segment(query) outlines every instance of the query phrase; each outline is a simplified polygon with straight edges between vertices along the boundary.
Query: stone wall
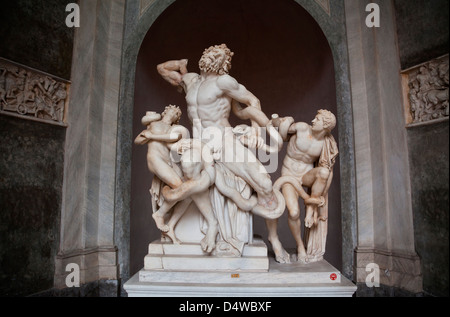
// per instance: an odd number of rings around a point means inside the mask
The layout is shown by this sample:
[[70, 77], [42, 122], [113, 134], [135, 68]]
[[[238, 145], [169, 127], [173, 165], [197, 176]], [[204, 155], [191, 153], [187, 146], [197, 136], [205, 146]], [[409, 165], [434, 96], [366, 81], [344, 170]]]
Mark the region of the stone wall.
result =
[[49, 0], [45, 1], [23, 0], [8, 0], [2, 2], [2, 6], [0, 12], [0, 38], [2, 39], [0, 45], [0, 56], [24, 65], [47, 72], [53, 75], [69, 80], [71, 71], [71, 61], [73, 42], [73, 29], [69, 28], [65, 25], [66, 15], [69, 14], [65, 9], [67, 4], [77, 2], [73, 0]]
[[65, 132], [63, 127], [51, 126], [41, 123], [15, 118], [0, 116], [0, 233], [0, 296], [27, 295], [53, 287], [54, 258], [57, 250], [59, 231], [59, 220], [61, 204], [61, 192], [63, 169], [63, 148]]
[[396, 13], [399, 51], [402, 69], [408, 68], [448, 53], [449, 51], [449, 30], [448, 26], [449, 18], [449, 1], [445, 0], [417, 0], [413, 1], [407, 0], [394, 0], [394, 5]]
[[[0, 115], [0, 286], [0, 296], [28, 295], [48, 289], [53, 287], [54, 261], [58, 246], [63, 174], [65, 127], [47, 124], [8, 116]], [[70, 79], [73, 39], [73, 29], [66, 28], [65, 21], [66, 15], [65, 8], [68, 3], [76, 1], [58, 0], [43, 1], [23, 0], [9, 0], [2, 2], [0, 13], [0, 56], [10, 60], [67, 80]]]
[[[449, 262], [449, 234], [448, 226], [449, 204], [449, 134], [448, 109], [447, 120], [435, 122], [431, 121], [409, 126], [407, 129], [411, 184], [412, 205], [414, 220], [415, 246], [422, 263], [423, 289], [426, 294], [438, 296], [448, 296], [449, 276], [448, 272]], [[417, 1], [394, 0], [397, 24], [399, 52], [402, 70], [424, 63], [449, 53], [449, 0]], [[448, 108], [448, 56], [447, 58], [447, 110]]]
[[417, 252], [422, 261], [423, 283], [424, 291], [429, 294], [439, 296], [448, 296], [449, 277], [448, 273], [449, 263], [449, 226], [449, 147], [448, 143], [449, 137], [449, 125], [447, 121], [429, 125], [420, 126], [408, 129], [408, 138], [411, 173], [411, 183], [414, 220], [415, 243]]

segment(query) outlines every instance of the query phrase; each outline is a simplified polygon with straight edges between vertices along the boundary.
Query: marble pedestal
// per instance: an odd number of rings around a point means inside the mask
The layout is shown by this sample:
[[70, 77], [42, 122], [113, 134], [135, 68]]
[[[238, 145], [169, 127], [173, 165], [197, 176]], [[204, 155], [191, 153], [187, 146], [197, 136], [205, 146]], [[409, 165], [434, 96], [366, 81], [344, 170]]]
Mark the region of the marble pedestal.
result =
[[[123, 285], [129, 297], [305, 297], [309, 296], [326, 297], [339, 297], [352, 296], [356, 290], [356, 286], [326, 261], [306, 264], [296, 262], [289, 264], [280, 264], [267, 256], [267, 249], [264, 242], [256, 240], [253, 245], [247, 245], [241, 257], [227, 257], [211, 255], [203, 255], [199, 246], [194, 244], [179, 246], [161, 243], [152, 243], [149, 247], [150, 254], [146, 256], [144, 268]], [[187, 254], [180, 254], [181, 250]]]
[[175, 271], [180, 272], [265, 272], [269, 271], [269, 263], [267, 255], [267, 248], [264, 242], [260, 239], [255, 238], [253, 242], [244, 246], [241, 256], [235, 256], [230, 248], [222, 248], [219, 243], [211, 255], [204, 253], [201, 248], [199, 243], [184, 243], [180, 245], [175, 245], [170, 242], [155, 241], [149, 245], [149, 253], [144, 259], [144, 268], [142, 272], [140, 281], [148, 281], [145, 278], [149, 272], [171, 272]]

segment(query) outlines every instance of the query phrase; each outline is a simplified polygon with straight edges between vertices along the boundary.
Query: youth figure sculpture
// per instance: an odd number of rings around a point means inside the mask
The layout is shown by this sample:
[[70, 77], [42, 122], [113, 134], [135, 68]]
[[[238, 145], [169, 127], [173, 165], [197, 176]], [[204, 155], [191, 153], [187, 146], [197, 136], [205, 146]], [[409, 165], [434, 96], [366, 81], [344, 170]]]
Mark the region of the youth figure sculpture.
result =
[[[209, 253], [214, 250], [218, 228], [217, 221], [213, 213], [207, 189], [215, 182], [215, 171], [212, 166], [213, 160], [208, 151], [198, 140], [186, 139], [189, 134], [187, 129], [178, 124], [181, 115], [181, 111], [177, 106], [169, 105], [161, 115], [154, 112], [149, 112], [143, 117], [142, 122], [147, 128], [136, 137], [135, 144], [148, 144], [147, 162], [148, 168], [154, 175], [150, 192], [152, 199], [153, 212], [152, 216], [158, 228], [176, 244], [180, 244], [174, 231], [176, 225], [191, 203], [195, 203], [206, 222], [208, 226], [205, 236], [200, 243], [203, 251]], [[171, 155], [171, 151], [181, 155], [180, 162], [176, 163]], [[164, 216], [174, 209], [167, 225]]]
[[[274, 120], [274, 126], [279, 127], [284, 140], [289, 140], [286, 157], [283, 162], [280, 181], [283, 180], [284, 184], [282, 190], [289, 213], [288, 223], [292, 234], [297, 244], [297, 260], [304, 262], [316, 262], [322, 260], [325, 252], [327, 230], [328, 208], [328, 191], [333, 178], [333, 168], [338, 152], [337, 144], [330, 132], [336, 125], [336, 117], [329, 110], [319, 110], [311, 125], [303, 122], [294, 123], [294, 119], [290, 117]], [[272, 245], [277, 261], [283, 263], [290, 263], [290, 256], [282, 246], [277, 233], [277, 220], [266, 220], [269, 236], [268, 238]], [[299, 197], [303, 198], [306, 208], [305, 226], [307, 234], [306, 249], [301, 236], [301, 223], [300, 218]], [[310, 195], [304, 191], [302, 185], [311, 189]]]

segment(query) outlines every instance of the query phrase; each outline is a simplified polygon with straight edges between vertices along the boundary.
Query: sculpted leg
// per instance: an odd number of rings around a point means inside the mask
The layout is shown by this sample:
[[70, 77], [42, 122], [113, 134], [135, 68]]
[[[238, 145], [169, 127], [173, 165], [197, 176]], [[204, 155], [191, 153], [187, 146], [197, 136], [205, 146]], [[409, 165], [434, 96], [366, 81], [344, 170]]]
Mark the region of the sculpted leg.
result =
[[202, 238], [201, 245], [203, 251], [209, 253], [213, 251], [216, 245], [216, 237], [218, 233], [218, 223], [213, 212], [208, 190], [197, 194], [192, 195], [192, 199], [195, 203], [208, 224], [208, 230], [203, 240]]
[[180, 202], [175, 205], [173, 213], [170, 219], [167, 224], [168, 230], [165, 234], [171, 239], [174, 244], [180, 244], [180, 242], [176, 237], [174, 231], [176, 225], [180, 219], [184, 214], [192, 202], [192, 199], [188, 198]]
[[305, 225], [307, 228], [311, 228], [314, 224], [317, 224], [318, 216], [318, 210], [317, 205], [313, 204], [306, 204], [306, 208]]
[[160, 178], [162, 182], [166, 184], [172, 188], [176, 188], [182, 184], [182, 181], [180, 177], [175, 171], [173, 167], [169, 165], [164, 161], [160, 159], [152, 158], [152, 163], [151, 167], [149, 164], [149, 170]]
[[290, 256], [288, 252], [284, 249], [280, 241], [277, 233], [277, 229], [278, 219], [271, 220], [267, 219], [266, 220], [266, 224], [268, 231], [268, 239], [272, 246], [273, 250], [275, 254], [275, 258], [276, 262], [283, 263], [290, 263]]
[[167, 186], [163, 187], [162, 193], [165, 199], [170, 202], [175, 202], [187, 199], [188, 198], [197, 193], [206, 191], [210, 187], [211, 183], [211, 179], [209, 175], [206, 171], [202, 171], [200, 176], [196, 179], [189, 179], [176, 188], [171, 189]]
[[288, 217], [288, 221], [289, 227], [297, 245], [297, 258], [300, 262], [306, 258], [306, 252], [303, 241], [301, 237], [301, 231], [300, 210], [298, 200], [299, 196], [297, 192], [294, 187], [290, 184], [285, 184], [282, 188], [283, 195], [285, 198], [289, 214]]
[[269, 175], [264, 167], [251, 151], [236, 139], [232, 136], [224, 136], [224, 143], [222, 160], [225, 166], [231, 171], [246, 181], [249, 185], [256, 193], [259, 209], [270, 210], [276, 210], [278, 206], [278, 198], [273, 189], [273, 185]]
[[152, 218], [153, 218], [159, 230], [160, 230], [165, 233], [168, 232], [169, 228], [165, 223], [164, 218], [165, 214], [175, 205], [175, 202], [169, 202], [165, 201], [162, 205], [157, 211], [152, 214]]
[[316, 225], [318, 218], [318, 208], [324, 200], [323, 196], [327, 187], [328, 180], [330, 173], [328, 169], [319, 167], [308, 172], [303, 178], [304, 184], [311, 187], [311, 198], [305, 200], [306, 209], [305, 226], [310, 229], [315, 223]]
[[315, 181], [313, 185], [311, 187], [311, 196], [317, 198], [323, 196], [326, 188], [327, 187], [328, 179], [330, 175], [330, 171], [327, 168], [319, 167], [315, 169], [314, 169], [316, 174], [315, 177]]

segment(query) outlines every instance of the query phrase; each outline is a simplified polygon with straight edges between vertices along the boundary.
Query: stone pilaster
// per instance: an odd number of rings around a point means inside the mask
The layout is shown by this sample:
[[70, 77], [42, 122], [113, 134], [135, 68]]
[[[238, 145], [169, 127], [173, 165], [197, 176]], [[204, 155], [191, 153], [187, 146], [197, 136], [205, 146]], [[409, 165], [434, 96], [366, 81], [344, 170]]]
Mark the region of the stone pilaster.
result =
[[122, 37], [125, 5], [124, 1], [119, 0], [105, 1], [94, 0], [80, 2], [80, 27], [76, 29], [72, 67], [72, 87], [67, 118], [68, 127], [66, 136], [64, 177], [61, 222], [60, 248], [56, 260], [55, 287], [65, 287], [66, 265], [73, 262], [80, 266], [80, 283], [82, 284], [101, 279], [114, 280], [119, 278], [118, 271], [117, 250], [114, 240], [116, 165], [116, 147], [120, 73], [122, 50]]
[[347, 32], [352, 90], [352, 96], [355, 136], [355, 148], [357, 195], [358, 204], [357, 217], [358, 246], [355, 251], [354, 278], [356, 282], [364, 282], [368, 274], [365, 269], [368, 263], [378, 264], [381, 271], [381, 284], [388, 286], [393, 286], [420, 293], [421, 287], [420, 261], [415, 251], [407, 139], [407, 134], [404, 121], [400, 63], [398, 53], [393, 5], [392, 1], [375, 1], [380, 9], [380, 28], [366, 27], [366, 6], [374, 1], [345, 0]]

